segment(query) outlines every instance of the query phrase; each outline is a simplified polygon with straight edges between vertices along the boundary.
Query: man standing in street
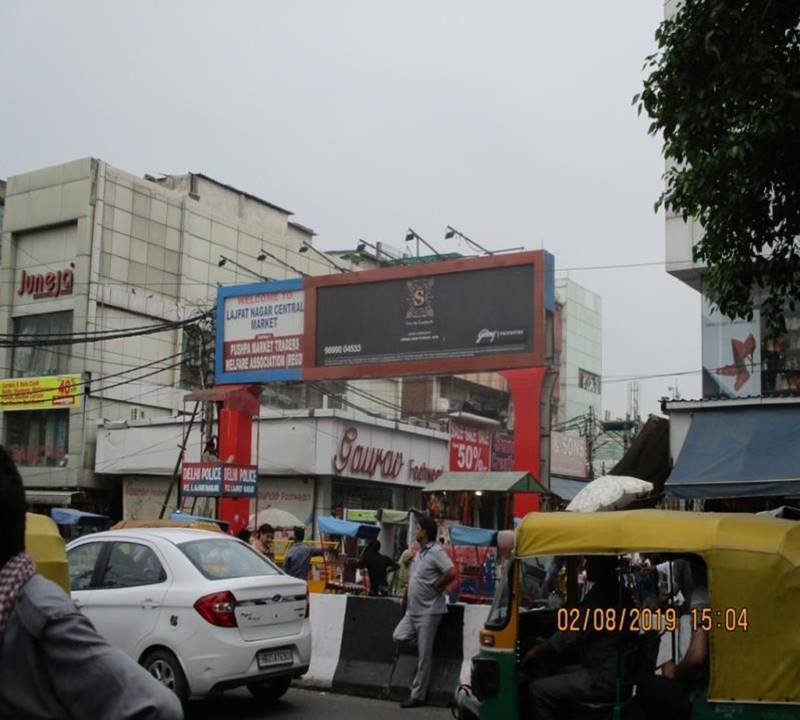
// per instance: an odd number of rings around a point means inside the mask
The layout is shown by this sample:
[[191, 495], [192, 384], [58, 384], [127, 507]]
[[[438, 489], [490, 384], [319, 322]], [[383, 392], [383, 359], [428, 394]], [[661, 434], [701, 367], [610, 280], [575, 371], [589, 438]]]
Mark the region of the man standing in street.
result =
[[380, 552], [381, 547], [380, 543], [377, 539], [370, 542], [366, 547], [356, 566], [358, 569], [366, 569], [368, 574], [370, 586], [369, 596], [388, 596], [387, 570], [397, 570], [398, 564], [393, 560]]
[[289, 575], [298, 579], [307, 580], [308, 573], [312, 556], [321, 556], [324, 551], [320, 548], [315, 548], [308, 545], [304, 544], [305, 530], [301, 527], [297, 527], [293, 529], [294, 539], [294, 543], [285, 554], [283, 565], [283, 570]]
[[432, 669], [434, 640], [442, 616], [448, 612], [444, 594], [446, 589], [456, 576], [454, 565], [442, 547], [436, 542], [437, 530], [435, 522], [427, 516], [419, 515], [417, 519], [418, 527], [416, 535], [420, 550], [412, 565], [407, 597], [406, 612], [394, 631], [393, 640], [397, 643], [416, 640], [418, 651], [417, 671], [411, 686], [410, 698], [401, 704], [401, 708], [412, 708], [425, 705]]

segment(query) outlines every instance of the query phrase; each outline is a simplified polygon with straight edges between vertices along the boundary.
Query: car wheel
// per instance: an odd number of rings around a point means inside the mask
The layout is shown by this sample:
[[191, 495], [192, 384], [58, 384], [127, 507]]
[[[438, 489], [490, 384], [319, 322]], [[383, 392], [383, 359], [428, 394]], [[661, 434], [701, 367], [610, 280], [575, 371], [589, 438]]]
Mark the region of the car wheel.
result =
[[188, 686], [185, 676], [178, 660], [170, 651], [163, 649], [159, 649], [149, 652], [143, 659], [141, 664], [153, 677], [166, 687], [174, 692], [182, 702], [186, 701], [188, 694]]
[[249, 684], [247, 688], [256, 700], [271, 701], [277, 700], [287, 692], [291, 683], [291, 678], [286, 677], [267, 682]]

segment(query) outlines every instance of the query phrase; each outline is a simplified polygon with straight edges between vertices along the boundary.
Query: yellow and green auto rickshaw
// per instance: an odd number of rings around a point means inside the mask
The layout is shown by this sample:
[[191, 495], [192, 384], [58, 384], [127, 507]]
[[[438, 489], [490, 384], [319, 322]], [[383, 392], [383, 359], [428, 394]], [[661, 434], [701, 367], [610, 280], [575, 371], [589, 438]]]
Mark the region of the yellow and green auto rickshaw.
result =
[[64, 541], [54, 521], [49, 517], [43, 515], [28, 513], [26, 517], [25, 548], [27, 552], [33, 558], [38, 573], [62, 587], [68, 595], [70, 591], [69, 571]]
[[[480, 639], [480, 653], [473, 659], [471, 687], [460, 688], [455, 701], [460, 720], [517, 720], [536, 712], [526, 705], [527, 694], [520, 662], [532, 637], [547, 637], [560, 628], [558, 618], [577, 606], [580, 593], [574, 570], [586, 556], [642, 553], [662, 558], [699, 557], [705, 562], [710, 606], [693, 620], [708, 630], [708, 684], [692, 703], [691, 720], [749, 719], [770, 720], [800, 719], [800, 522], [743, 514], [700, 513], [648, 510], [591, 513], [530, 513], [515, 531], [513, 552], [506, 565]], [[563, 720], [590, 718], [626, 718], [626, 704], [635, 703], [636, 685], [620, 676], [614, 702], [569, 710]], [[638, 630], [662, 635], [656, 643], [663, 648], [664, 635], [678, 610], [668, 608], [660, 623], [640, 610], [639, 619], [651, 618], [650, 626]], [[558, 576], [546, 574], [553, 566], [562, 568]], [[620, 675], [625, 674], [624, 662], [619, 662]]]

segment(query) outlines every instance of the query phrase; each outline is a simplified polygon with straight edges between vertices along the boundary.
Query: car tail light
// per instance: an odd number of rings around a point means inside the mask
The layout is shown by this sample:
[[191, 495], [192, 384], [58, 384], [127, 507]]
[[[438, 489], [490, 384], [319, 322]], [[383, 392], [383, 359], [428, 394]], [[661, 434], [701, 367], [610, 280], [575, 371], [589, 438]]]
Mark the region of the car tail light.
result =
[[213, 625], [221, 627], [236, 627], [237, 623], [234, 611], [236, 603], [235, 598], [231, 592], [227, 591], [207, 595], [200, 598], [195, 602], [194, 607], [199, 614], [208, 622]]

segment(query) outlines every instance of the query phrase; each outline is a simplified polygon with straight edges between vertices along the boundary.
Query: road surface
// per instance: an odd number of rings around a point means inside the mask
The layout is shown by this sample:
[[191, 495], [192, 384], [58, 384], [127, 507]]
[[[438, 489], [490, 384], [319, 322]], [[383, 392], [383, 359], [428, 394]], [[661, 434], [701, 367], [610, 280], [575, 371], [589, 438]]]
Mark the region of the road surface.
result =
[[230, 691], [217, 698], [190, 702], [185, 720], [294, 720], [401, 720], [445, 720], [451, 717], [449, 709], [427, 707], [401, 710], [398, 703], [292, 688], [283, 698], [269, 707], [261, 705], [245, 690]]

